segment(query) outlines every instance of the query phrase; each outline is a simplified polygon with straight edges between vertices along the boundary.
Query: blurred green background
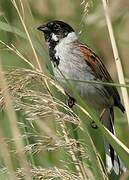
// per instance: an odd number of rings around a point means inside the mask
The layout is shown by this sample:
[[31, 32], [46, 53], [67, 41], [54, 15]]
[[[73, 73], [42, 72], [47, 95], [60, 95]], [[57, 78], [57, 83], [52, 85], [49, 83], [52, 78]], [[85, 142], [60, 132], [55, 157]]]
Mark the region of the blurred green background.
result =
[[[100, 0], [83, 0], [81, 1], [75, 0], [22, 0], [24, 8], [19, 4], [20, 0], [16, 0], [17, 3], [23, 18], [31, 37], [34, 41], [39, 43], [34, 43], [34, 45], [44, 72], [49, 75], [50, 68], [49, 65], [50, 63], [46, 46], [42, 35], [37, 29], [38, 26], [47, 22], [55, 19], [62, 20], [68, 23], [78, 32], [80, 40], [85, 43], [89, 45], [98, 55], [103, 61], [115, 82], [118, 82], [116, 69], [113, 56], [111, 45], [107, 28], [104, 15], [102, 3]], [[15, 8], [12, 4], [10, 0], [0, 0], [0, 40], [1, 40], [10, 46], [12, 44], [31, 62], [36, 65], [35, 59], [32, 52], [30, 45], [26, 39], [20, 36], [15, 33], [16, 29], [25, 32], [22, 26]], [[129, 1], [125, 0], [115, 0], [113, 1], [109, 0], [110, 10], [112, 22], [117, 43], [120, 55], [122, 62], [124, 73], [127, 84], [129, 81], [129, 16]], [[0, 43], [0, 56], [2, 63], [3, 69], [7, 70], [11, 68], [30, 68], [28, 64], [26, 63], [20, 58]], [[119, 110], [115, 109], [115, 125], [116, 131], [118, 136], [122, 142], [129, 147], [129, 129], [127, 124], [126, 115], [121, 113]], [[43, 158], [42, 154], [38, 156], [34, 157], [34, 161], [39, 165], [47, 166], [52, 165], [58, 164], [57, 158], [49, 153], [43, 152]], [[7, 118], [2, 115], [1, 116], [1, 123], [5, 130], [5, 134], [10, 137], [9, 132]], [[23, 115], [19, 114], [18, 113], [18, 117], [24, 121]], [[8, 23], [8, 27], [3, 23]], [[30, 142], [34, 140], [30, 138]]]

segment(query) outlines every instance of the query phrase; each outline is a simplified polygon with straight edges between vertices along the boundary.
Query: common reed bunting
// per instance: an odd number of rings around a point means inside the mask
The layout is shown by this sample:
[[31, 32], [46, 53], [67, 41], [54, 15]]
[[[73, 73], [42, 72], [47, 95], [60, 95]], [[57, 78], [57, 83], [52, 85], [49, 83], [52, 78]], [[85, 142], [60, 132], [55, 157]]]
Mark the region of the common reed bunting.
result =
[[[113, 82], [111, 77], [106, 68], [101, 60], [87, 45], [80, 42], [77, 35], [72, 27], [66, 23], [62, 21], [55, 20], [47, 23], [38, 27], [38, 29], [44, 33], [45, 40], [48, 46], [50, 59], [51, 59], [55, 78], [64, 89], [69, 98], [68, 103], [69, 106], [72, 107], [76, 101], [76, 97], [74, 97], [74, 94], [69, 87], [69, 85], [65, 79], [71, 79], [75, 89], [87, 104], [95, 110], [96, 114], [100, 117], [101, 121], [108, 130], [114, 134], [115, 134], [113, 125], [114, 121], [114, 106], [118, 107], [124, 114], [125, 109], [121, 103], [120, 97], [117, 90], [115, 86], [107, 86], [103, 84], [88, 84], [81, 81], [88, 81], [109, 82]], [[104, 141], [105, 150], [106, 154], [106, 167], [109, 174], [113, 170], [117, 175], [124, 171], [125, 171], [125, 167], [110, 144]]]

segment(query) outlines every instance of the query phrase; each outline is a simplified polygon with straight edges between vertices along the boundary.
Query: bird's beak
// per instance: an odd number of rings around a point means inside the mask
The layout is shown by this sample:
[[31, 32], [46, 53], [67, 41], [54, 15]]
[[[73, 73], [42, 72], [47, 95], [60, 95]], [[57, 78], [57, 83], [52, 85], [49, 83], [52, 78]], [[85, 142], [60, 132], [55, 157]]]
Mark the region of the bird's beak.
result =
[[49, 29], [46, 25], [42, 25], [37, 28], [39, 31], [43, 31], [45, 33], [49, 31]]

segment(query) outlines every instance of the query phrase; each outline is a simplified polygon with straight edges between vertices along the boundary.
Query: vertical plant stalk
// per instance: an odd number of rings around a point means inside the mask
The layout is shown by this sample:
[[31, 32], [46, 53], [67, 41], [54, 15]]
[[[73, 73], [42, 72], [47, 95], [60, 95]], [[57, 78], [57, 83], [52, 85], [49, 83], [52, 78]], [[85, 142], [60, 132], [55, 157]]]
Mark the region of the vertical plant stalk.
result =
[[0, 62], [0, 76], [1, 88], [3, 92], [3, 95], [5, 103], [5, 107], [11, 126], [12, 130], [12, 134], [15, 140], [16, 149], [18, 157], [19, 163], [20, 161], [20, 165], [23, 169], [24, 168], [25, 179], [30, 180], [31, 180], [30, 167], [28, 163], [26, 158], [27, 158], [24, 153], [23, 151], [24, 147], [23, 143], [21, 138], [18, 137], [21, 137], [21, 134], [17, 124], [18, 123], [15, 111], [12, 104], [12, 100], [8, 90], [8, 86], [2, 69], [1, 60]]
[[[119, 82], [120, 84], [124, 84], [125, 86], [125, 80], [123, 71], [120, 57], [119, 56], [119, 55], [116, 43], [114, 34], [113, 29], [111, 22], [110, 15], [109, 16], [109, 11], [108, 7], [107, 2], [106, 0], [102, 0], [105, 16], [108, 29], [111, 43], [114, 57], [116, 65], [117, 71]], [[128, 122], [128, 126], [129, 124], [129, 99], [127, 89], [123, 87], [121, 87], [121, 90], [123, 98], [125, 108]]]
[[[69, 151], [69, 152], [74, 163], [76, 169], [80, 178], [80, 180], [84, 180], [88, 179], [88, 175], [87, 175], [85, 170], [81, 161], [77, 159], [75, 154], [74, 151], [73, 147], [71, 146], [70, 146]], [[62, 129], [63, 133], [66, 143], [70, 145], [70, 144], [71, 144], [69, 139], [65, 124], [63, 121], [60, 121], [60, 125]]]
[[[38, 59], [38, 57], [35, 50], [33, 46], [33, 43], [32, 43], [30, 35], [25, 24], [21, 14], [15, 0], [11, 0], [13, 5], [14, 5], [15, 8], [17, 12], [19, 17], [24, 29], [27, 36], [29, 42], [32, 49], [33, 55], [34, 53], [35, 60], [36, 60], [39, 71], [43, 72], [42, 71], [42, 68]], [[22, 8], [23, 6], [22, 1], [20, 1]]]
[[4, 139], [3, 130], [1, 126], [0, 128], [0, 143], [2, 148], [0, 148], [0, 153], [3, 160], [4, 164], [7, 169], [7, 174], [8, 172], [9, 178], [11, 180], [17, 180], [16, 175], [15, 177], [15, 172], [13, 168], [13, 163], [12, 165], [11, 157], [9, 151], [8, 145], [5, 141]]

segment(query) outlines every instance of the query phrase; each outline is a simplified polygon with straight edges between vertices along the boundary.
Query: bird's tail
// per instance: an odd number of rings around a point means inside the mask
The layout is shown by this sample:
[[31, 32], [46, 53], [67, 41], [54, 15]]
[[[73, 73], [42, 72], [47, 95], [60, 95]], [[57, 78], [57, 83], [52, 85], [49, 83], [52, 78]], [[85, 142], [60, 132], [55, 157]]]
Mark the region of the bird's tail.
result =
[[[108, 173], [112, 173], [111, 172], [113, 169], [114, 171], [117, 175], [121, 174], [121, 172], [125, 172], [126, 170], [126, 169], [122, 162], [116, 153], [111, 145], [105, 140], [104, 141], [105, 150], [106, 156], [106, 166]], [[113, 108], [111, 108], [105, 112], [102, 118], [102, 121], [105, 127], [111, 132], [115, 135], [114, 122], [114, 115]]]

